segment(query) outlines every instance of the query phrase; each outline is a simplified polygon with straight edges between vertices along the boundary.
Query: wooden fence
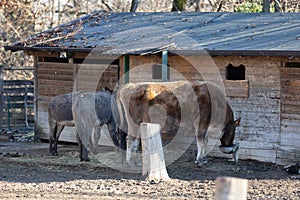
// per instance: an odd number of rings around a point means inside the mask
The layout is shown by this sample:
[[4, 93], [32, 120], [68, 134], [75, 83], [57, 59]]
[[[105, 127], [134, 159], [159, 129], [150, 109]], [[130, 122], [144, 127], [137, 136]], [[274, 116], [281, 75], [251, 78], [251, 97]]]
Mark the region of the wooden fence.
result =
[[0, 91], [1, 89], [0, 98], [0, 123], [1, 129], [23, 129], [21, 128], [32, 129], [34, 126], [34, 82], [30, 80], [3, 80], [2, 72], [4, 69], [0, 66]]

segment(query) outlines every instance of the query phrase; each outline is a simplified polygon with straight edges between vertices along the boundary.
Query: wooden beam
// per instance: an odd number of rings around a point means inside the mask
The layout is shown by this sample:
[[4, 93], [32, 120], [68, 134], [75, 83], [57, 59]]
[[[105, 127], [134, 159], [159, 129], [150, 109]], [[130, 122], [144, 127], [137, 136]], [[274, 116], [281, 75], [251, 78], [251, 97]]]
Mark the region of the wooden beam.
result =
[[124, 84], [127, 83], [129, 83], [129, 77], [130, 63], [130, 59], [129, 55], [125, 55], [124, 58]]
[[167, 82], [168, 80], [168, 51], [166, 50], [165, 49], [162, 53], [162, 80], [163, 82]]
[[40, 138], [41, 133], [39, 132], [38, 123], [39, 123], [38, 118], [39, 117], [38, 112], [38, 103], [39, 96], [38, 91], [39, 87], [38, 82], [38, 56], [34, 56], [34, 78], [35, 76], [34, 83], [34, 114], [35, 112], [34, 117], [35, 124], [34, 131], [34, 141], [37, 142]]

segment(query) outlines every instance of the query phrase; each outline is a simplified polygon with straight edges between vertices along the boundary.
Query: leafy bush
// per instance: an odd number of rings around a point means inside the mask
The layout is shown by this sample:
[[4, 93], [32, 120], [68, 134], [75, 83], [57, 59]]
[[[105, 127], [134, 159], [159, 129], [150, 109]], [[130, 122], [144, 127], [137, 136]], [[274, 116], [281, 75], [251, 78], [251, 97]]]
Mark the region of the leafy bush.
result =
[[236, 8], [235, 6], [234, 12], [238, 12], [253, 13], [262, 12], [262, 7], [263, 9], [262, 2], [257, 1], [259, 2], [244, 2], [241, 4], [239, 4]]

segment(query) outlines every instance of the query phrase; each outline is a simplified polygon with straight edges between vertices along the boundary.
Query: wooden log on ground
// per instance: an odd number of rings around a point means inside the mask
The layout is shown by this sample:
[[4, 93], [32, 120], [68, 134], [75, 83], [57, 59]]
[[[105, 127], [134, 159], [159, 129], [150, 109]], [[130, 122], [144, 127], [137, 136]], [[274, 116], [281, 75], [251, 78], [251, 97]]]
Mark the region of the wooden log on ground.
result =
[[143, 165], [142, 171], [143, 175], [147, 175], [149, 176], [145, 179], [153, 183], [157, 183], [161, 181], [166, 181], [170, 179], [166, 169], [164, 156], [161, 138], [161, 134], [160, 133], [161, 127], [159, 124], [149, 123], [141, 123], [140, 127], [142, 143]]
[[229, 177], [218, 177], [216, 181], [216, 185], [215, 200], [246, 200], [247, 198], [248, 180], [246, 179], [237, 178]]

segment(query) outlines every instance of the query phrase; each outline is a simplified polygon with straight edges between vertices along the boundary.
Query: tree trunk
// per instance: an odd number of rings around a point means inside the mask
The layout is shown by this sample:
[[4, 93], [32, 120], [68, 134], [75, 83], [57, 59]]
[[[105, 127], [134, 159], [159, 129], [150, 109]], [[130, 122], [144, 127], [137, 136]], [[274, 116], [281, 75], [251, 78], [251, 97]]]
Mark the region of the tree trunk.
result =
[[280, 12], [281, 11], [280, 2], [277, 0], [274, 1], [275, 4], [274, 8], [275, 6], [275, 12]]
[[137, 7], [138, 9], [139, 0], [132, 0], [130, 11], [131, 12], [136, 12]]
[[270, 12], [270, 0], [263, 0], [263, 12]]
[[195, 4], [196, 3], [195, 13], [196, 12], [200, 12], [200, 0], [196, 0]]

